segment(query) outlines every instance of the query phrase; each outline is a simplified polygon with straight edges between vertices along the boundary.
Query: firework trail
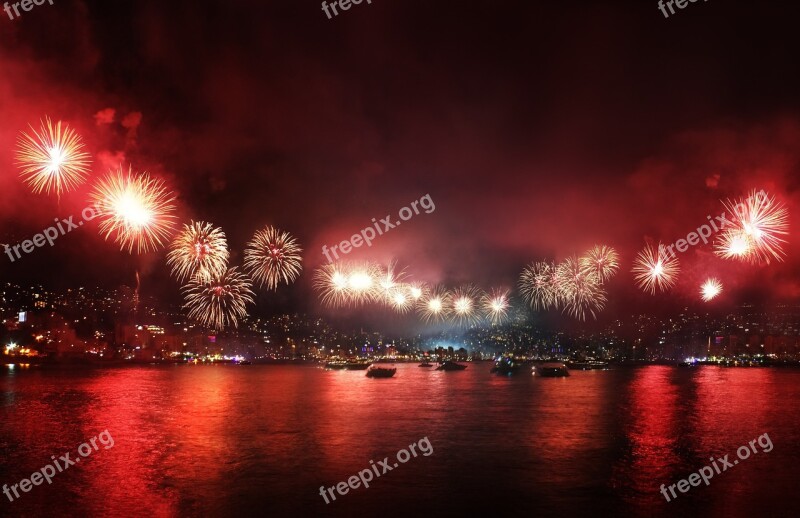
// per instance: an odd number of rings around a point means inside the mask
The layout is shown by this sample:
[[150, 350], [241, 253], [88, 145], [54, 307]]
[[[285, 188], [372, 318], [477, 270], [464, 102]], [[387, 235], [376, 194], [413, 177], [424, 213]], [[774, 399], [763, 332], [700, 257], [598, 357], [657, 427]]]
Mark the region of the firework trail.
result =
[[557, 266], [557, 273], [559, 292], [564, 305], [564, 311], [576, 318], [585, 322], [587, 313], [596, 319], [599, 312], [604, 308], [607, 301], [606, 293], [602, 287], [602, 283], [596, 273], [593, 265], [588, 266], [583, 262], [575, 257], [570, 257]]
[[490, 294], [485, 294], [481, 300], [481, 305], [488, 320], [493, 324], [499, 324], [505, 322], [508, 318], [508, 312], [510, 308], [509, 291], [507, 290], [494, 289]]
[[184, 224], [183, 229], [172, 242], [167, 257], [167, 264], [171, 267], [172, 273], [178, 281], [182, 282], [196, 275], [209, 277], [221, 275], [227, 268], [229, 254], [225, 235], [221, 228], [215, 227], [210, 223], [193, 221], [189, 224]]
[[288, 285], [294, 282], [302, 270], [302, 258], [300, 254], [302, 250], [298, 245], [296, 239], [288, 233], [278, 230], [271, 226], [267, 227], [256, 232], [252, 240], [248, 243], [244, 253], [244, 266], [255, 282], [272, 290], [276, 289], [281, 281]]
[[38, 194], [43, 191], [47, 194], [54, 191], [59, 197], [64, 192], [68, 192], [85, 182], [90, 165], [90, 155], [84, 151], [85, 147], [81, 138], [70, 128], [59, 120], [54, 126], [48, 117], [41, 121], [41, 130], [37, 133], [31, 125], [31, 134], [20, 132], [16, 155], [16, 162], [21, 168], [20, 176], [33, 192]]
[[558, 308], [561, 304], [560, 292], [556, 264], [544, 262], [531, 262], [523, 271], [519, 280], [519, 288], [524, 300], [535, 310], [546, 310], [552, 308]]
[[679, 262], [676, 256], [672, 254], [667, 254], [663, 245], [659, 244], [657, 248], [647, 245], [638, 255], [636, 259], [632, 270], [638, 287], [649, 293], [654, 294], [658, 291], [665, 291], [673, 287], [677, 281], [677, 276], [680, 270]]
[[708, 278], [703, 284], [700, 289], [701, 299], [706, 302], [710, 301], [718, 296], [722, 291], [722, 283], [718, 279], [714, 278]]
[[478, 306], [482, 295], [478, 289], [471, 285], [465, 285], [454, 290], [450, 299], [451, 316], [455, 324], [466, 326], [480, 322], [480, 314], [478, 310]]
[[726, 259], [738, 259], [757, 264], [770, 264], [771, 260], [782, 262], [786, 254], [782, 245], [787, 242], [783, 237], [788, 235], [788, 211], [786, 207], [764, 192], [757, 193], [753, 191], [750, 196], [736, 203], [730, 200], [722, 203], [732, 215], [731, 228], [726, 228], [717, 238], [715, 244], [715, 253]]
[[188, 316], [202, 325], [220, 331], [229, 326], [238, 327], [239, 320], [247, 316], [246, 305], [254, 303], [254, 296], [251, 281], [234, 267], [219, 275], [205, 278], [197, 275], [183, 288], [185, 299], [184, 309], [188, 309]]
[[129, 253], [133, 253], [134, 246], [139, 254], [156, 250], [164, 245], [172, 233], [175, 223], [175, 196], [167, 190], [161, 180], [153, 179], [146, 173], [133, 175], [131, 168], [125, 176], [121, 167], [117, 172], [109, 174], [96, 185], [91, 196], [96, 206], [100, 220], [99, 230], [107, 240], [112, 235], [122, 250], [127, 248]]
[[583, 266], [593, 271], [598, 278], [599, 282], [603, 283], [615, 275], [619, 268], [619, 256], [614, 248], [603, 245], [596, 245], [588, 251], [580, 260]]
[[431, 289], [420, 298], [417, 304], [417, 312], [425, 323], [441, 322], [449, 316], [449, 309], [452, 297], [450, 293], [442, 286], [436, 286]]

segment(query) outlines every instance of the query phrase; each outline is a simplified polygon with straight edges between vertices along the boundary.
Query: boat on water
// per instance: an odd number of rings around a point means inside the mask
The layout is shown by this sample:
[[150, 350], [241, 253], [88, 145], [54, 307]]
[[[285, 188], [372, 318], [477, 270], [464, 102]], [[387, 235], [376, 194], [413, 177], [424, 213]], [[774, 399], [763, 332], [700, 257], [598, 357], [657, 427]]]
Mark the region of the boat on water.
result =
[[573, 361], [566, 364], [569, 369], [578, 370], [598, 370], [607, 369], [609, 364], [605, 362], [597, 360], [587, 360], [583, 361]]
[[389, 378], [393, 377], [396, 372], [396, 368], [392, 368], [378, 367], [373, 366], [367, 370], [366, 375], [367, 377], [376, 378]]
[[418, 367], [422, 367], [427, 368], [433, 367], [433, 364], [430, 363], [426, 360], [419, 364]]
[[468, 366], [449, 361], [445, 361], [440, 364], [436, 369], [438, 371], [454, 371], [465, 370]]
[[337, 370], [365, 370], [369, 368], [372, 364], [372, 362], [362, 361], [332, 361], [325, 364], [326, 369]]
[[570, 376], [567, 367], [564, 363], [556, 362], [545, 363], [535, 366], [533, 370], [533, 375], [543, 377], [563, 377]]
[[511, 375], [516, 373], [521, 369], [521, 364], [510, 357], [504, 357], [497, 360], [494, 366], [490, 372], [500, 375]]

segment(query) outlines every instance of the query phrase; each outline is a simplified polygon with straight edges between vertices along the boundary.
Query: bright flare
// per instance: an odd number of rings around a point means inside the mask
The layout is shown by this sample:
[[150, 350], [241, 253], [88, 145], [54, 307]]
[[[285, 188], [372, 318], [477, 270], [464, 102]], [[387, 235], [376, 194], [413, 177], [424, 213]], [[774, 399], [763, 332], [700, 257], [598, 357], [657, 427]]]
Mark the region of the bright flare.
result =
[[718, 279], [714, 278], [708, 278], [705, 282], [700, 289], [702, 300], [707, 302], [712, 300], [720, 294], [722, 290], [722, 284]]
[[293, 283], [299, 275], [302, 269], [301, 249], [298, 245], [296, 239], [288, 233], [280, 231], [271, 226], [267, 227], [256, 232], [244, 251], [244, 267], [258, 284], [274, 291], [281, 282], [288, 284]]
[[172, 268], [172, 273], [178, 281], [182, 282], [196, 275], [202, 275], [208, 277], [218, 276], [226, 271], [229, 254], [225, 235], [221, 228], [215, 227], [209, 222], [193, 222], [184, 225], [183, 229], [173, 241], [170, 246], [170, 250], [167, 256], [167, 264]]
[[81, 138], [70, 128], [59, 120], [54, 126], [49, 118], [41, 121], [41, 129], [38, 133], [30, 126], [31, 134], [23, 132], [19, 136], [15, 162], [21, 167], [21, 177], [34, 193], [44, 192], [48, 194], [52, 191], [59, 196], [64, 192], [69, 192], [86, 181], [90, 165], [90, 155], [84, 151], [85, 147]]
[[100, 220], [99, 230], [107, 240], [112, 235], [122, 250], [126, 248], [131, 254], [135, 246], [138, 254], [156, 250], [163, 246], [173, 232], [175, 224], [175, 195], [167, 190], [161, 180], [153, 179], [146, 173], [134, 175], [130, 167], [126, 176], [120, 168], [117, 172], [109, 174], [96, 185], [91, 196], [95, 204]]

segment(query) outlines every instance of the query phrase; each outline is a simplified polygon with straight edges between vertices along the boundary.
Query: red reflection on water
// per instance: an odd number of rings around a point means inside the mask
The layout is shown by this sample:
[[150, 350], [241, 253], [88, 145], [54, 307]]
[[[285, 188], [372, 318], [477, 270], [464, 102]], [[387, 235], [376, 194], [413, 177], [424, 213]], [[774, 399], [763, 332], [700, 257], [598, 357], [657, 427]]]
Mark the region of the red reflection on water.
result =
[[627, 405], [623, 407], [625, 426], [628, 432], [629, 452], [615, 467], [613, 486], [628, 487], [636, 494], [652, 497], [657, 494], [660, 484], [669, 480], [672, 476], [674, 466], [679, 465], [679, 459], [676, 453], [679, 434], [680, 409], [678, 387], [671, 381], [676, 369], [666, 366], [653, 366], [637, 369], [627, 391], [630, 395]]

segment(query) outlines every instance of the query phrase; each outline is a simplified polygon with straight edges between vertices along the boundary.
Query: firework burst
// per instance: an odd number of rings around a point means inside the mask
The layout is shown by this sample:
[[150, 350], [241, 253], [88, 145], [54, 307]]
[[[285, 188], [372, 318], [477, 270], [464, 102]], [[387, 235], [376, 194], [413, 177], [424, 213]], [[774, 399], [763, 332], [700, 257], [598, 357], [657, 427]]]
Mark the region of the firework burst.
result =
[[422, 295], [417, 304], [417, 310], [419, 314], [424, 321], [429, 323], [442, 321], [449, 316], [449, 308], [451, 304], [451, 295], [443, 286], [437, 286]]
[[584, 267], [593, 271], [601, 283], [605, 282], [616, 274], [619, 268], [619, 256], [614, 248], [603, 245], [596, 245], [588, 251], [580, 260]]
[[706, 302], [710, 301], [718, 296], [722, 291], [722, 283], [718, 279], [714, 278], [708, 278], [703, 284], [700, 289], [701, 299]]
[[570, 257], [558, 265], [556, 274], [560, 296], [564, 306], [564, 310], [575, 318], [581, 320], [585, 320], [587, 313], [596, 319], [599, 312], [604, 308], [607, 301], [606, 293], [602, 287], [602, 283], [596, 272], [594, 265], [587, 266], [584, 262], [575, 257]]
[[535, 310], [545, 310], [559, 307], [561, 302], [558, 281], [557, 268], [553, 263], [541, 262], [533, 262], [524, 269], [519, 280], [519, 289], [524, 299]]
[[634, 263], [632, 271], [638, 286], [645, 291], [654, 294], [658, 291], [665, 291], [673, 287], [677, 281], [677, 276], [680, 270], [678, 258], [674, 255], [668, 255], [663, 245], [659, 244], [657, 248], [647, 245], [638, 255]]
[[480, 290], [471, 285], [466, 285], [455, 289], [450, 299], [451, 310], [450, 314], [456, 324], [465, 326], [478, 323], [480, 319], [480, 315], [478, 307], [481, 296]]
[[184, 225], [183, 229], [173, 241], [170, 246], [170, 250], [167, 256], [167, 264], [172, 268], [172, 273], [178, 281], [182, 282], [196, 275], [200, 275], [208, 277], [219, 276], [226, 270], [229, 257], [225, 233], [219, 228], [214, 226], [209, 222], [193, 222]]
[[188, 316], [202, 325], [220, 331], [229, 326], [238, 327], [239, 320], [247, 316], [246, 305], [254, 303], [254, 296], [251, 281], [234, 267], [227, 270], [222, 274], [209, 277], [194, 276], [183, 289], [185, 298], [184, 308], [188, 310]]
[[358, 305], [380, 299], [381, 295], [385, 296], [385, 292], [380, 286], [381, 271], [380, 267], [372, 263], [334, 263], [320, 267], [314, 274], [314, 286], [320, 293], [320, 297], [323, 303], [331, 307], [337, 307], [349, 305]]
[[412, 308], [414, 301], [406, 286], [400, 286], [391, 293], [388, 297], [389, 304], [393, 309], [399, 313], [407, 313]]
[[732, 216], [731, 227], [724, 230], [717, 238], [715, 245], [715, 254], [727, 259], [738, 259], [758, 264], [770, 264], [771, 260], [782, 262], [785, 256], [783, 245], [787, 242], [783, 237], [788, 235], [788, 212], [787, 208], [763, 191], [758, 193], [754, 191], [747, 198], [735, 203], [730, 200], [722, 203]]
[[90, 165], [90, 155], [84, 151], [85, 147], [80, 137], [70, 128], [59, 120], [54, 126], [48, 117], [41, 121], [41, 130], [37, 133], [31, 125], [31, 135], [23, 131], [19, 136], [16, 157], [16, 162], [21, 169], [20, 175], [25, 183], [36, 193], [44, 192], [48, 194], [52, 191], [59, 196], [64, 192], [68, 192], [85, 182]]
[[258, 284], [274, 291], [281, 282], [290, 284], [296, 280], [302, 269], [302, 258], [300, 254], [302, 250], [298, 245], [294, 237], [271, 226], [267, 227], [256, 232], [244, 251], [244, 267]]
[[507, 320], [510, 307], [509, 294], [508, 290], [495, 289], [489, 294], [485, 294], [481, 300], [481, 306], [488, 320], [493, 324], [500, 324]]
[[106, 239], [112, 236], [123, 251], [126, 247], [131, 254], [135, 246], [138, 254], [159, 249], [169, 238], [175, 226], [175, 196], [167, 190], [161, 180], [153, 179], [146, 172], [135, 176], [130, 168], [126, 176], [120, 168], [117, 172], [109, 174], [96, 185], [91, 196], [97, 210], [100, 221], [99, 229]]

